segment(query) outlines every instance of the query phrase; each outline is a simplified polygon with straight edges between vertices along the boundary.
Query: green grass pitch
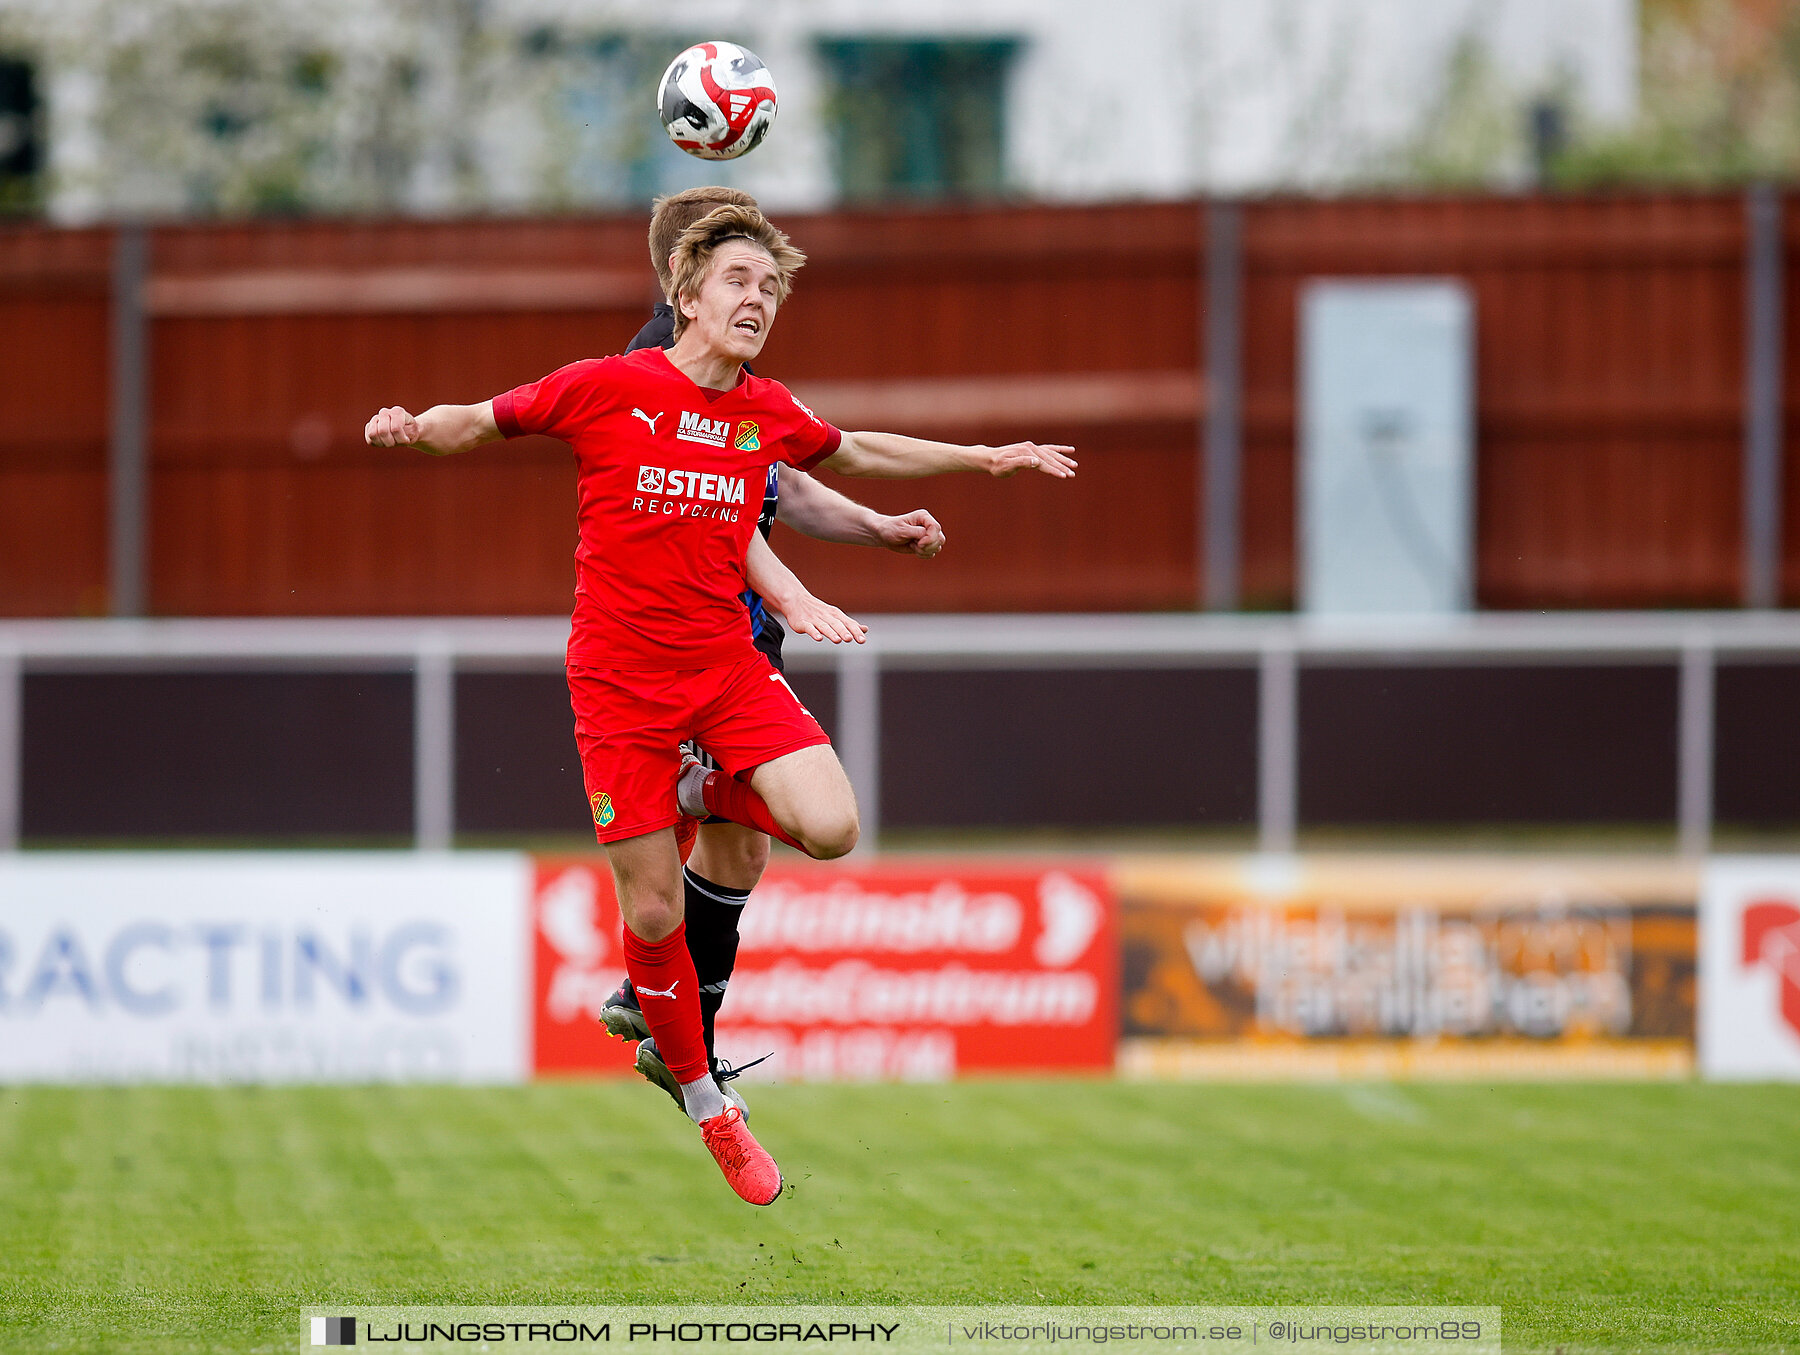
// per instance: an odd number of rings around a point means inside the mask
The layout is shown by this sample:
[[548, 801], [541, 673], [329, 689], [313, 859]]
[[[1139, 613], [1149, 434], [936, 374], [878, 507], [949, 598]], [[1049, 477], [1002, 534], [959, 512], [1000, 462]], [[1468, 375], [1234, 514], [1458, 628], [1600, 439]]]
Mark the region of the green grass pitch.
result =
[[642, 1083], [559, 1083], [516, 1088], [0, 1088], [0, 1350], [295, 1351], [301, 1305], [750, 1301], [1499, 1304], [1509, 1350], [1800, 1351], [1800, 1087], [1677, 1084], [1228, 1086], [992, 1080], [942, 1086], [750, 1087], [755, 1125], [794, 1187], [765, 1211], [736, 1202], [675, 1107]]

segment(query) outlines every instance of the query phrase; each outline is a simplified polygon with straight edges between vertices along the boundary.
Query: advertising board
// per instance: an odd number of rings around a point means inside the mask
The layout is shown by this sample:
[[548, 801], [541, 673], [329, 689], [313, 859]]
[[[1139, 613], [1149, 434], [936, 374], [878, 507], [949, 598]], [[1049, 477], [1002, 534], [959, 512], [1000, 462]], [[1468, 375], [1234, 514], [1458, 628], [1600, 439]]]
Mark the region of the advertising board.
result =
[[1723, 857], [1710, 860], [1704, 873], [1701, 895], [1701, 1004], [1699, 1016], [1699, 1049], [1702, 1072], [1708, 1077], [1727, 1079], [1800, 1079], [1800, 857]]
[[529, 862], [513, 855], [158, 853], [154, 854], [26, 855], [0, 860], [0, 1079], [70, 1081], [313, 1082], [402, 1080], [511, 1082], [528, 1075], [524, 951]]
[[[719, 1021], [719, 1054], [739, 1065], [770, 1056], [751, 1076], [797, 1080], [941, 1079], [971, 1073], [1111, 1069], [1144, 1076], [1680, 1075], [1700, 1066], [1719, 1077], [1800, 1077], [1800, 858], [1717, 859], [1702, 872], [1666, 858], [1192, 857], [1089, 862], [891, 859], [837, 866], [779, 861], [744, 910], [738, 962]], [[537, 859], [501, 853], [23, 854], [0, 862], [0, 1079], [70, 1081], [512, 1081], [535, 1075], [628, 1073], [634, 1048], [606, 1037], [596, 1014], [624, 976], [619, 915], [605, 858]]]
[[[840, 868], [781, 863], [771, 868], [744, 912], [737, 966], [718, 1021], [718, 1053], [737, 1064], [773, 1055], [752, 1074], [789, 1079], [941, 1079], [972, 1071], [1111, 1068], [1117, 1031], [1116, 945], [1111, 894], [1104, 872], [1080, 866], [888, 861]], [[536, 1068], [541, 1072], [608, 1071], [629, 1068], [630, 1051], [605, 1037], [594, 1019], [600, 1004], [623, 977], [616, 903], [604, 862], [540, 861], [536, 897]]]
[[1415, 1074], [1674, 1075], [1691, 1070], [1695, 1020], [1695, 871], [1672, 861], [1323, 856], [1295, 859], [1221, 858], [1121, 865], [1117, 873], [1124, 968], [1122, 1070], [1141, 1074], [1245, 1076], [1374, 1076]]

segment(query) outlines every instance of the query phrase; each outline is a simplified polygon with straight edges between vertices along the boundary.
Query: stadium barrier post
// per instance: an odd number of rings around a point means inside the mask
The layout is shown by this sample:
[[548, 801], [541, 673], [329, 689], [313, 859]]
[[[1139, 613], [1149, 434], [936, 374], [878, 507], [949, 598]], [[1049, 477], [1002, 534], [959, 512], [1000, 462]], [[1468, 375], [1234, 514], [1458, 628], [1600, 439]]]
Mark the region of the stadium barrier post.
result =
[[864, 644], [840, 645], [837, 656], [837, 745], [857, 802], [861, 827], [860, 842], [878, 849], [881, 823], [880, 776], [881, 671], [878, 644], [872, 632]]
[[109, 478], [109, 572], [110, 612], [117, 617], [136, 617], [144, 614], [146, 597], [147, 439], [149, 325], [145, 302], [149, 249], [147, 232], [141, 225], [121, 225], [114, 242], [111, 288]]
[[1715, 652], [1706, 638], [1697, 636], [1685, 642], [1681, 653], [1678, 699], [1678, 846], [1682, 856], [1697, 859], [1705, 856], [1712, 846], [1713, 810], [1715, 688]]
[[453, 655], [447, 638], [429, 633], [421, 639], [414, 661], [414, 795], [415, 849], [422, 851], [445, 851], [453, 845], [455, 792], [454, 775], [455, 677]]
[[0, 852], [12, 852], [18, 850], [21, 834], [22, 800], [22, 707], [23, 667], [21, 654], [9, 649], [0, 649]]
[[1291, 854], [1296, 843], [1298, 759], [1298, 681], [1296, 649], [1289, 643], [1273, 640], [1260, 649], [1258, 672], [1258, 847], [1263, 854]]
[[1213, 200], [1205, 213], [1203, 376], [1201, 384], [1202, 493], [1199, 508], [1200, 549], [1195, 553], [1205, 572], [1201, 602], [1206, 610], [1233, 611], [1239, 607], [1241, 436], [1241, 354], [1242, 208], [1237, 202]]
[[1779, 190], [1767, 183], [1752, 186], [1746, 194], [1746, 354], [1743, 463], [1744, 605], [1754, 609], [1780, 606], [1782, 542], [1783, 304], [1783, 206]]

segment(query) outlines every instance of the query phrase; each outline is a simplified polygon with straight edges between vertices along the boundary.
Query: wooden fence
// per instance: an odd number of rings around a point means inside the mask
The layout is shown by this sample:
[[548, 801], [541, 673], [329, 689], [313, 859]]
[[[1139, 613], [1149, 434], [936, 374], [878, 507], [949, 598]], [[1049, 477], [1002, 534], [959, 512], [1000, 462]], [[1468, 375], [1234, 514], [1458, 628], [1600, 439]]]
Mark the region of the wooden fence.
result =
[[[207, 615], [530, 614], [566, 611], [572, 584], [574, 470], [564, 447], [537, 439], [446, 461], [362, 447], [359, 429], [379, 404], [482, 399], [574, 358], [618, 351], [645, 318], [654, 290], [639, 217], [539, 221], [266, 223], [152, 228], [141, 279], [109, 230], [0, 229], [0, 615], [102, 614], [114, 605], [109, 469], [134, 410], [113, 404], [125, 325], [146, 342], [143, 598], [150, 613]], [[1734, 605], [1743, 594], [1747, 211], [1742, 195], [1255, 202], [1242, 208], [1242, 482], [1239, 559], [1246, 605], [1287, 606], [1294, 587], [1296, 297], [1315, 276], [1458, 275], [1471, 283], [1477, 307], [1478, 600], [1497, 608]], [[1181, 203], [839, 214], [782, 221], [812, 257], [760, 363], [833, 421], [986, 442], [1030, 436], [1079, 446], [1078, 480], [833, 482], [887, 511], [928, 506], [945, 522], [951, 546], [931, 564], [778, 536], [777, 547], [822, 594], [851, 608], [888, 611], [1185, 609], [1200, 598], [1206, 209]], [[1788, 267], [1784, 390], [1800, 389], [1796, 268]], [[1800, 532], [1785, 532], [1783, 593], [1800, 595]], [[1790, 466], [1783, 518], [1800, 495]]]

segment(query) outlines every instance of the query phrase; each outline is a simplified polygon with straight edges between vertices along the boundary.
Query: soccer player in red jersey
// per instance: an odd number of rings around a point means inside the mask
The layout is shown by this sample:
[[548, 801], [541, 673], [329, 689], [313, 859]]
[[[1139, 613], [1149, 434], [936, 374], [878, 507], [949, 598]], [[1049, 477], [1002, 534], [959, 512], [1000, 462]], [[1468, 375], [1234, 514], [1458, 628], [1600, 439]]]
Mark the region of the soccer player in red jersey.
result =
[[[748, 1116], [744, 1099], [732, 1084], [740, 1071], [714, 1057], [715, 1023], [736, 964], [742, 910], [769, 863], [769, 835], [713, 816], [701, 823], [683, 869], [685, 938], [696, 969], [708, 1058], [726, 1096]], [[792, 466], [777, 463], [770, 466], [756, 531], [767, 542], [776, 520], [819, 540], [880, 547], [926, 559], [933, 558], [945, 544], [943, 529], [926, 509], [895, 516], [876, 513]], [[792, 572], [753, 538], [746, 572], [753, 586], [743, 596], [754, 645], [778, 671], [784, 671], [784, 624], [815, 639], [859, 639], [845, 617], [814, 599]], [[739, 189], [712, 184], [688, 189], [655, 200], [648, 232], [649, 254], [665, 298], [625, 351], [652, 346], [668, 348], [674, 344], [675, 287], [670, 260], [682, 233], [707, 213], [726, 203], [757, 208], [756, 199]], [[601, 1007], [600, 1019], [612, 1035], [639, 1042], [635, 1063], [640, 1074], [684, 1105], [679, 1088], [651, 1035], [628, 977]], [[773, 589], [758, 584], [758, 578], [770, 578]], [[712, 764], [703, 747], [696, 755]]]
[[[768, 832], [818, 859], [836, 858], [855, 847], [859, 823], [852, 789], [821, 728], [751, 642], [740, 599], [756, 516], [750, 490], [763, 484], [771, 462], [882, 477], [911, 477], [964, 469], [1007, 475], [1029, 467], [1063, 479], [1076, 471], [1070, 448], [1026, 443], [997, 448], [956, 446], [883, 433], [843, 433], [815, 417], [777, 382], [746, 375], [741, 366], [758, 355], [804, 256], [755, 209], [725, 205], [685, 231], [673, 258], [678, 309], [674, 347], [578, 362], [479, 405], [438, 405], [415, 417], [397, 406], [378, 411], [364, 432], [368, 443], [449, 454], [530, 432], [570, 441], [579, 464], [577, 600], [566, 661], [578, 739], [598, 836], [607, 849], [624, 922], [627, 969], [666, 1064], [679, 1083], [686, 1108], [733, 1189], [750, 1203], [769, 1204], [780, 1194], [781, 1175], [709, 1073], [692, 961], [684, 941], [680, 865], [673, 827], [681, 816], [712, 814]], [[720, 770], [680, 769], [678, 744], [697, 739], [721, 764]]]

